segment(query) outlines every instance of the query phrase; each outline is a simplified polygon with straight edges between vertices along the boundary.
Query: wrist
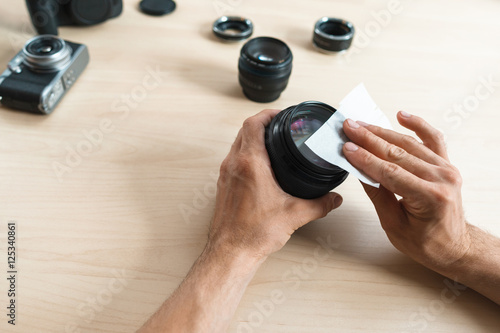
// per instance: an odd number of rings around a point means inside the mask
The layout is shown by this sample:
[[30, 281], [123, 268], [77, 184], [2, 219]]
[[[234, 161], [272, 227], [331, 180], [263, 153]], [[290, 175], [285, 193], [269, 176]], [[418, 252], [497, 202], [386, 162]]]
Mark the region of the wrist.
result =
[[230, 270], [234, 270], [242, 273], [249, 272], [247, 273], [255, 272], [267, 258], [267, 256], [256, 253], [244, 248], [236, 247], [226, 243], [209, 240], [206, 245], [205, 248], [200, 256], [200, 260], [214, 262]]
[[484, 243], [485, 232], [473, 225], [467, 224], [467, 232], [464, 238], [462, 252], [455, 260], [446, 264], [438, 266], [434, 270], [450, 278], [463, 283], [468, 283], [475, 274], [482, 270], [485, 265], [485, 261], [486, 249], [481, 248]]

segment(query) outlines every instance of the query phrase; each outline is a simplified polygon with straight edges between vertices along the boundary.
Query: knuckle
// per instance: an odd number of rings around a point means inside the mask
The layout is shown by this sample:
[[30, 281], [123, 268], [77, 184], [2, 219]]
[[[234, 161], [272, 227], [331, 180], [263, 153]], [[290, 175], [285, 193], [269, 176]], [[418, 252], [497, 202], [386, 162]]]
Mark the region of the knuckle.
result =
[[404, 149], [395, 145], [390, 145], [387, 151], [387, 156], [389, 160], [393, 160], [397, 161], [401, 160], [404, 156], [406, 152]]
[[243, 130], [249, 132], [247, 131], [252, 131], [255, 127], [256, 124], [254, 120], [254, 117], [250, 117], [250, 118], [245, 119], [242, 126]]
[[442, 176], [446, 182], [456, 186], [461, 186], [463, 181], [463, 180], [459, 171], [454, 167], [449, 167], [443, 170], [442, 171]]
[[440, 142], [444, 142], [445, 141], [445, 137], [443, 133], [440, 131], [431, 127], [433, 131], [433, 136], [434, 136], [436, 141]]
[[239, 155], [236, 159], [235, 162], [234, 170], [237, 175], [244, 178], [248, 178], [254, 175], [255, 174], [255, 170], [253, 160], [245, 154], [246, 155], [240, 154]]
[[252, 126], [253, 124], [252, 117], [245, 119], [242, 125], [243, 128], [248, 128]]
[[408, 135], [403, 135], [401, 139], [402, 143], [402, 145], [406, 146], [410, 146], [415, 145], [420, 143], [413, 137]]
[[382, 178], [394, 178], [394, 176], [399, 170], [399, 166], [396, 165], [392, 163], [384, 163], [382, 167], [381, 174], [382, 172]]
[[454, 190], [446, 186], [435, 186], [435, 187], [429, 190], [429, 194], [433, 202], [439, 206], [443, 206], [447, 205], [456, 201], [456, 197], [455, 192]]
[[230, 173], [231, 173], [231, 169], [230, 158], [228, 157], [226, 157], [221, 164], [219, 171], [219, 177], [218, 182], [224, 182], [227, 178]]
[[441, 143], [445, 141], [445, 137], [443, 133], [437, 129], [431, 126], [430, 124], [426, 123], [425, 124], [425, 129], [432, 139], [436, 142], [437, 142]]
[[220, 167], [219, 172], [220, 170], [220, 174], [224, 174], [227, 173], [227, 172], [229, 168], [228, 163], [229, 165], [228, 158], [225, 158], [221, 164]]

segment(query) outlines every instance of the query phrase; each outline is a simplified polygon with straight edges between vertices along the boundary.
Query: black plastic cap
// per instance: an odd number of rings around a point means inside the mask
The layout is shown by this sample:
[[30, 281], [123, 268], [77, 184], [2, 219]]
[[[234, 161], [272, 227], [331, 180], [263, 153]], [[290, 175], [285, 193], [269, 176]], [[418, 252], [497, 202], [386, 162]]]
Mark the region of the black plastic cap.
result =
[[171, 0], [142, 0], [139, 5], [140, 10], [144, 13], [148, 15], [155, 16], [162, 16], [168, 14], [172, 12], [176, 9], [176, 3]]

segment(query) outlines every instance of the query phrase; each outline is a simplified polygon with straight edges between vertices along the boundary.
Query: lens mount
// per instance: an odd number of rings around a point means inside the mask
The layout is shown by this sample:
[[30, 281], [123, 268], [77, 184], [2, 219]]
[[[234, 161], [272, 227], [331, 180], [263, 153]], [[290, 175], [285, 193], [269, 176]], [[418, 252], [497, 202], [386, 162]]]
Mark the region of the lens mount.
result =
[[316, 22], [313, 37], [313, 45], [323, 52], [338, 52], [346, 50], [351, 46], [355, 31], [353, 24], [345, 20], [328, 17], [323, 17]]
[[50, 35], [40, 35], [29, 40], [25, 45], [22, 51], [23, 62], [27, 67], [36, 72], [53, 72], [58, 71], [67, 66], [71, 60], [71, 48], [66, 44], [64, 40], [56, 36]]
[[232, 16], [222, 16], [214, 22], [212, 30], [215, 36], [224, 41], [229, 41], [231, 42], [244, 40], [248, 38], [252, 35], [253, 31], [253, 23], [248, 19], [242, 17]]
[[[342, 183], [348, 177], [348, 172], [335, 165], [329, 163], [318, 156], [303, 143], [336, 112], [334, 108], [321, 102], [309, 101], [285, 109], [277, 115], [266, 129], [265, 143], [276, 179], [284, 191], [294, 196], [309, 199], [320, 197]], [[304, 123], [302, 127], [298, 123]]]

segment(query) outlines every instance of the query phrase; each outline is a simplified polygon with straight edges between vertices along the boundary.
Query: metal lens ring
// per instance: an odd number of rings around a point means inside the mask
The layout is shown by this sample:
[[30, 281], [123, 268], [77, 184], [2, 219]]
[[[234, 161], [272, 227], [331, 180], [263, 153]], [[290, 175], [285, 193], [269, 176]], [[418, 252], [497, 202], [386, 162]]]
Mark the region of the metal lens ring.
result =
[[353, 24], [345, 20], [336, 18], [324, 17], [316, 22], [314, 30], [313, 41], [313, 45], [324, 51], [331, 52], [338, 52], [346, 50], [351, 46], [355, 31]]
[[223, 16], [216, 20], [213, 25], [213, 33], [219, 38], [225, 41], [239, 41], [244, 40], [248, 38], [252, 35], [253, 31], [253, 23], [248, 19], [242, 17], [230, 16]]
[[64, 40], [56, 36], [50, 35], [40, 35], [29, 40], [24, 47], [22, 53], [24, 59], [23, 63], [32, 70], [38, 72], [50, 72], [59, 71], [70, 63], [71, 59], [71, 48], [66, 44]]

